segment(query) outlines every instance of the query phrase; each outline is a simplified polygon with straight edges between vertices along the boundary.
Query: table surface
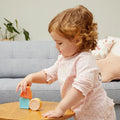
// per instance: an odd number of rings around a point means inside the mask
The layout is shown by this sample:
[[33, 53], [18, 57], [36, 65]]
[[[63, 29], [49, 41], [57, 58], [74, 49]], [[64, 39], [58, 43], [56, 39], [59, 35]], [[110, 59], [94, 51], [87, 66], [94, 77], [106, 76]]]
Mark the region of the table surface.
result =
[[41, 113], [42, 114], [45, 113], [55, 108], [58, 104], [58, 102], [52, 102], [46, 101], [42, 101], [42, 106], [40, 110], [38, 111], [33, 111], [29, 109], [20, 109], [19, 106], [19, 102], [14, 102], [2, 104], [0, 104], [0, 120], [6, 120], [4, 119], [11, 120], [61, 120], [71, 118], [73, 115], [74, 117], [74, 112], [70, 110], [67, 110], [64, 115], [63, 117], [58, 118], [54, 119], [56, 118], [46, 118], [42, 117]]

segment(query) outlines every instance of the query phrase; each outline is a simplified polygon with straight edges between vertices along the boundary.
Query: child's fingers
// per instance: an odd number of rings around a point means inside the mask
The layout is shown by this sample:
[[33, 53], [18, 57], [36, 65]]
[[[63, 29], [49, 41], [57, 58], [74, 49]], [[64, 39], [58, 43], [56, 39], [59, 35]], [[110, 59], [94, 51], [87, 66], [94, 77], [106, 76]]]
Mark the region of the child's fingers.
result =
[[42, 114], [42, 116], [50, 118], [54, 118], [62, 116], [60, 114], [56, 114], [56, 112], [52, 111], [50, 111], [44, 114]]
[[50, 111], [44, 114], [42, 114], [42, 116], [47, 117], [52, 114], [53, 111]]
[[23, 80], [17, 85], [16, 90], [17, 93], [19, 89], [21, 86], [21, 92], [26, 91], [27, 83], [27, 82]]
[[21, 94], [24, 90], [24, 84], [21, 84]]
[[49, 118], [55, 118], [59, 116], [57, 116], [53, 113], [50, 114], [46, 116]]
[[25, 81], [24, 80], [21, 84], [21, 94], [24, 90], [25, 92], [27, 87], [27, 82]]
[[27, 86], [27, 82], [24, 82], [23, 86], [23, 90], [26, 91]]
[[16, 91], [17, 93], [21, 85], [19, 83], [16, 88]]

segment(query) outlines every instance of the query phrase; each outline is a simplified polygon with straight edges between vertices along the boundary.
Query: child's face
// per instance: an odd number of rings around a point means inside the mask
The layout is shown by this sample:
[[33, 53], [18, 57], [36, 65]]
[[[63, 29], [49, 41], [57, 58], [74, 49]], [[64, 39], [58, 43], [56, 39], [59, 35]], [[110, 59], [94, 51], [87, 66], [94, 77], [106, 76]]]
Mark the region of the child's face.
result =
[[65, 57], [69, 57], [74, 55], [75, 53], [76, 55], [77, 50], [76, 43], [73, 41], [71, 41], [61, 36], [55, 32], [51, 32], [51, 35], [53, 39], [56, 43], [56, 47], [58, 50], [60, 54], [61, 54]]

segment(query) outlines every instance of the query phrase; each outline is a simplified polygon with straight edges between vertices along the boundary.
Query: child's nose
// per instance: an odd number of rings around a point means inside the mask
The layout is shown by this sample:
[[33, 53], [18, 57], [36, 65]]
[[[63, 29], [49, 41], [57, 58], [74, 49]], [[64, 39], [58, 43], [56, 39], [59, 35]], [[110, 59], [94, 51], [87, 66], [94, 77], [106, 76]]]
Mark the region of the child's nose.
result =
[[56, 50], [57, 48], [59, 52], [59, 47], [56, 43]]
[[56, 47], [58, 50], [58, 45], [56, 43]]

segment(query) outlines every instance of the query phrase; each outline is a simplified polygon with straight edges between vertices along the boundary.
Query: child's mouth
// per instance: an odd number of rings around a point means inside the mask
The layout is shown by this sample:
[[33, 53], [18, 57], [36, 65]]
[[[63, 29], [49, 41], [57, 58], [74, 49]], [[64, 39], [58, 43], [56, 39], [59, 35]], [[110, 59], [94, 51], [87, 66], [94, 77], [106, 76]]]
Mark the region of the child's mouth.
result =
[[59, 52], [59, 55], [61, 55], [61, 52]]

